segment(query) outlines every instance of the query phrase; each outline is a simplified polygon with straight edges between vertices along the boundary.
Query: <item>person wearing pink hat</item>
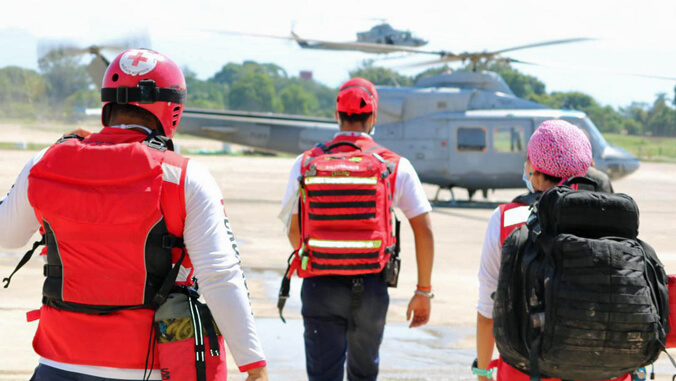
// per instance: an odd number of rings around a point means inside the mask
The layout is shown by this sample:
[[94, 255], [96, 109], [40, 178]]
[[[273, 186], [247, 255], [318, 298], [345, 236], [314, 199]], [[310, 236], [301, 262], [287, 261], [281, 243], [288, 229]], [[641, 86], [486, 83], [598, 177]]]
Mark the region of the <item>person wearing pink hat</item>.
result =
[[[530, 213], [530, 207], [539, 197], [545, 191], [572, 177], [585, 176], [592, 163], [592, 148], [587, 136], [578, 128], [564, 120], [546, 120], [540, 124], [529, 140], [523, 178], [529, 193], [518, 197], [510, 203], [502, 205], [495, 209], [489, 221], [483, 245], [479, 273], [479, 298], [477, 308], [477, 358], [472, 367], [473, 373], [482, 381], [495, 378], [493, 374], [497, 368], [497, 380], [524, 381], [529, 380], [529, 376], [512, 367], [500, 359], [491, 361], [495, 342], [493, 334], [493, 295], [497, 289], [502, 253], [502, 245], [511, 232], [524, 225]], [[631, 376], [627, 375], [615, 381], [629, 381]], [[545, 379], [551, 381], [558, 379]]]

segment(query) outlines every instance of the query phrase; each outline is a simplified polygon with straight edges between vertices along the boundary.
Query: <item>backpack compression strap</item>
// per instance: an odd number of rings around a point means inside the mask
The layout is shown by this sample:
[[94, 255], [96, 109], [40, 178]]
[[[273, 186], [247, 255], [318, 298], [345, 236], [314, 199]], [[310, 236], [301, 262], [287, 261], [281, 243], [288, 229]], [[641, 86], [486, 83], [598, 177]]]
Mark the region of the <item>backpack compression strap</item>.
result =
[[[34, 242], [32, 248], [26, 252], [10, 275], [2, 280], [5, 283], [4, 288], [8, 288], [11, 282], [13, 275], [21, 269], [25, 264], [29, 262], [36, 249], [41, 245], [45, 245], [46, 241], [45, 235], [42, 233], [41, 239]], [[66, 135], [57, 140], [55, 144], [59, 144], [72, 139], [77, 139], [80, 141], [84, 140], [84, 138], [76, 134], [72, 134]], [[0, 200], [0, 205], [2, 202]]]
[[280, 318], [285, 324], [287, 322], [283, 316], [283, 311], [286, 301], [289, 297], [290, 293], [290, 289], [291, 277], [295, 271], [298, 267], [297, 261], [295, 258], [296, 250], [289, 256], [288, 265], [280, 286], [278, 297], [277, 307], [279, 312]]
[[28, 263], [35, 251], [38, 247], [45, 244], [45, 235], [43, 234], [40, 241], [35, 241], [31, 249], [26, 252], [17, 265], [11, 274], [7, 277], [2, 280], [5, 282], [4, 288], [8, 288], [9, 285], [14, 274], [19, 270], [27, 263]]

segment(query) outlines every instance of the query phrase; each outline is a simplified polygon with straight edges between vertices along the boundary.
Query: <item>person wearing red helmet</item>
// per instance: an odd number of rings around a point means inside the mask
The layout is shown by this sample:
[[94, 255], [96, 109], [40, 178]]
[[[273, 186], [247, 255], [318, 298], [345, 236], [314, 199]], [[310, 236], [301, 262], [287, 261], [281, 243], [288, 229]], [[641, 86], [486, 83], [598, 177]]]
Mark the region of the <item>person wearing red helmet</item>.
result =
[[[33, 345], [41, 360], [31, 380], [161, 380], [166, 369], [161, 372], [157, 347], [153, 344], [154, 311], [165, 302], [172, 290], [194, 289], [198, 278], [201, 292], [241, 371], [248, 372], [248, 380], [267, 380], [266, 364], [257, 334], [235, 240], [223, 210], [223, 197], [215, 180], [204, 167], [173, 152], [171, 138], [177, 131], [187, 94], [184, 77], [179, 67], [168, 57], [148, 49], [130, 49], [117, 56], [106, 71], [101, 91], [103, 129], [98, 132], [66, 136], [34, 157], [24, 168], [7, 197], [0, 202], [0, 247], [22, 247], [38, 229], [43, 236], [45, 265], [42, 307], [28, 314], [30, 320], [40, 319]], [[204, 379], [194, 355], [190, 358], [196, 365], [198, 380]], [[30, 258], [32, 251], [24, 257], [17, 269]], [[9, 286], [11, 276], [4, 281]]]
[[427, 323], [430, 317], [432, 292], [431, 281], [434, 246], [429, 212], [431, 208], [415, 171], [408, 160], [377, 144], [372, 138], [377, 118], [378, 94], [374, 84], [362, 78], [354, 78], [344, 83], [339, 89], [335, 116], [340, 130], [331, 141], [320, 144], [298, 157], [292, 168], [281, 212], [279, 217], [286, 224], [289, 240], [296, 250], [280, 293], [280, 313], [288, 293], [288, 281], [293, 272], [304, 278], [301, 292], [307, 373], [310, 380], [342, 380], [347, 359], [348, 380], [376, 380], [379, 368], [379, 347], [382, 341], [389, 300], [387, 286], [395, 286], [399, 270], [398, 221], [394, 223], [393, 207], [397, 206], [409, 220], [414, 233], [418, 274], [418, 285], [408, 306], [407, 320], [412, 318], [410, 327], [418, 327]]

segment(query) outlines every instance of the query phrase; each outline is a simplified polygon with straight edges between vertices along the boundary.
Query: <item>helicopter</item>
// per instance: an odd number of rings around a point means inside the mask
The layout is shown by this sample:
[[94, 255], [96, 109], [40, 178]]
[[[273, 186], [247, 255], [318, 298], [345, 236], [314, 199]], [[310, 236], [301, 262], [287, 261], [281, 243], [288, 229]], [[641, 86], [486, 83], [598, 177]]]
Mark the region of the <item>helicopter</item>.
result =
[[[410, 160], [423, 183], [438, 185], [437, 199], [441, 190], [449, 190], [455, 202], [454, 188], [466, 188], [470, 201], [478, 190], [487, 198], [489, 190], [523, 187], [522, 176], [524, 158], [528, 140], [540, 123], [548, 119], [564, 119], [577, 126], [590, 138], [595, 166], [613, 179], [618, 179], [637, 171], [640, 162], [626, 150], [609, 144], [589, 117], [581, 111], [552, 109], [532, 101], [518, 98], [497, 73], [476, 70], [479, 63], [497, 61], [533, 64], [501, 56], [505, 52], [536, 47], [589, 40], [585, 37], [528, 44], [498, 51], [462, 53], [438, 52], [438, 59], [420, 64], [425, 65], [457, 61], [469, 61], [473, 70], [452, 72], [421, 78], [413, 87], [397, 87], [377, 86], [379, 97], [378, 120], [374, 136], [375, 140]], [[321, 142], [330, 140], [338, 130], [336, 120], [327, 118], [235, 111], [217, 111], [186, 108], [181, 121], [181, 133], [210, 138], [270, 152], [298, 154]]]
[[363, 42], [403, 46], [409, 46], [418, 47], [426, 45], [428, 41], [415, 36], [409, 31], [399, 30], [395, 29], [388, 23], [383, 20], [380, 24], [373, 26], [370, 30], [357, 33], [357, 42]]
[[[587, 38], [570, 38], [528, 44], [494, 51], [455, 53], [444, 51], [423, 51], [439, 56], [432, 61], [419, 63], [414, 66], [425, 66], [457, 61], [469, 62], [472, 70], [447, 73], [421, 78], [413, 87], [398, 87], [376, 86], [379, 96], [378, 119], [374, 136], [376, 141], [410, 160], [423, 183], [438, 185], [437, 199], [441, 190], [449, 189], [455, 202], [454, 188], [466, 188], [470, 201], [478, 190], [487, 198], [489, 190], [509, 188], [522, 188], [523, 161], [528, 140], [540, 123], [548, 119], [563, 119], [577, 126], [588, 136], [592, 145], [595, 167], [617, 180], [636, 171], [640, 162], [628, 151], [609, 144], [589, 117], [580, 111], [552, 109], [532, 101], [518, 98], [497, 73], [477, 70], [478, 65], [495, 61], [539, 65], [503, 56], [504, 53], [524, 49], [591, 40]], [[181, 125], [183, 133], [213, 138], [262, 150], [298, 154], [320, 142], [330, 140], [338, 130], [334, 119], [260, 113], [185, 109]], [[391, 47], [403, 51], [412, 51], [406, 47]], [[647, 75], [654, 78], [674, 79]]]
[[[376, 141], [410, 160], [423, 183], [438, 185], [438, 192], [447, 188], [455, 201], [454, 187], [467, 189], [470, 200], [479, 189], [486, 199], [489, 190], [508, 188], [522, 188], [523, 162], [528, 139], [541, 122], [548, 119], [563, 119], [579, 127], [591, 140], [595, 166], [615, 180], [638, 170], [639, 162], [632, 154], [607, 142], [592, 121], [581, 111], [551, 109], [534, 102], [516, 97], [501, 77], [493, 72], [470, 71], [449, 73], [423, 78], [412, 87], [376, 87], [379, 95], [378, 120], [374, 135]], [[185, 109], [181, 123], [181, 132], [275, 152], [298, 154], [321, 142], [330, 140], [339, 129], [334, 119], [258, 113]]]
[[393, 28], [390, 24], [383, 22], [366, 31], [357, 33], [357, 41], [334, 41], [309, 38], [302, 37], [294, 31], [293, 25], [288, 36], [267, 34], [253, 33], [220, 29], [216, 30], [210, 29], [202, 29], [206, 32], [221, 34], [262, 38], [295, 41], [302, 49], [336, 50], [339, 51], [354, 51], [375, 54], [406, 53], [432, 54], [436, 55], [441, 52], [435, 51], [429, 51], [417, 49], [420, 47], [426, 45], [428, 41], [413, 35], [410, 31], [398, 30]]

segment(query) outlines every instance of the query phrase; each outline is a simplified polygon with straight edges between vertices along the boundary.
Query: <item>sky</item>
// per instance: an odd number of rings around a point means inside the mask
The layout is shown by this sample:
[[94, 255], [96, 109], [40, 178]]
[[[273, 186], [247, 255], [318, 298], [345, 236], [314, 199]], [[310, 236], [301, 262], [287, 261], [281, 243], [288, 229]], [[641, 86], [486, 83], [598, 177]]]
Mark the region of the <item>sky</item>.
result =
[[[520, 71], [541, 78], [549, 91], [580, 91], [593, 95], [600, 103], [619, 107], [635, 102], [652, 102], [658, 92], [673, 98], [676, 82], [616, 75], [611, 72], [631, 72], [676, 77], [676, 2], [672, 0], [613, 0], [571, 0], [565, 1], [519, 0], [428, 1], [356, 0], [327, 1], [289, 0], [212, 1], [208, 0], [118, 1], [65, 0], [54, 2], [24, 0], [6, 5], [0, 17], [0, 67], [14, 65], [37, 69], [37, 45], [40, 40], [61, 40], [84, 46], [115, 41], [140, 34], [148, 36], [151, 47], [171, 57], [182, 67], [188, 67], [203, 79], [210, 77], [228, 62], [240, 63], [245, 60], [276, 63], [295, 76], [302, 70], [312, 70], [317, 81], [337, 87], [363, 60], [382, 57], [362, 53], [303, 50], [292, 42], [217, 34], [209, 30], [229, 30], [280, 35], [288, 35], [291, 28], [302, 37], [342, 41], [354, 40], [356, 32], [365, 31], [384, 18], [397, 29], [408, 29], [431, 42], [425, 48], [457, 52], [495, 50], [539, 41], [578, 37], [595, 37], [595, 41], [525, 50], [511, 53], [512, 58], [557, 66], [552, 68], [515, 65]], [[425, 68], [404, 68], [409, 64], [430, 59], [427, 57], [408, 57], [395, 60], [380, 60], [375, 63], [412, 75]], [[565, 70], [558, 67], [592, 67], [600, 71]]]

